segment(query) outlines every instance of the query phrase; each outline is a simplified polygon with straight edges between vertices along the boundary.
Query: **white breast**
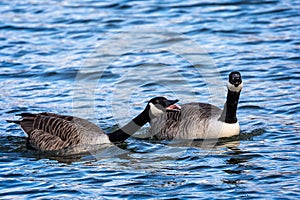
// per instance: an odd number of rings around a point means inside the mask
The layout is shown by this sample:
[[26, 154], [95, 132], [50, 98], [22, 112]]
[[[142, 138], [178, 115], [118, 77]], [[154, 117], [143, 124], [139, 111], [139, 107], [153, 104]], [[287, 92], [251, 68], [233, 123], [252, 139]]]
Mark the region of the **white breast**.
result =
[[239, 134], [240, 130], [239, 122], [238, 122], [231, 124], [219, 121], [220, 120], [212, 119], [209, 124], [208, 127], [207, 134], [206, 132], [206, 137], [207, 139], [211, 138], [215, 138], [230, 137]]

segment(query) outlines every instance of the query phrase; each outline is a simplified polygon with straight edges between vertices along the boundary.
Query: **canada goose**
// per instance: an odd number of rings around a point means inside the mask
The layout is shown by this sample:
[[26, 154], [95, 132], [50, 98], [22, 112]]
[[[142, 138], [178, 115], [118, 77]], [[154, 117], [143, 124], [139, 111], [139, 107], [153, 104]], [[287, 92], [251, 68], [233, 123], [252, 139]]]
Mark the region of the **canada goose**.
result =
[[74, 147], [82, 145], [91, 145], [121, 142], [125, 140], [153, 118], [161, 115], [167, 110], [176, 110], [174, 104], [180, 100], [169, 100], [163, 97], [155, 97], [149, 101], [145, 109], [141, 113], [122, 128], [112, 133], [107, 135], [96, 125], [84, 119], [77, 117], [62, 115], [51, 113], [41, 113], [37, 114], [25, 113], [20, 114], [21, 118], [20, 120], [7, 120], [8, 122], [12, 122], [20, 125], [23, 130], [27, 135], [27, 144], [34, 149], [44, 152], [50, 152]]
[[151, 126], [150, 130], [149, 130], [151, 137], [155, 137], [158, 139], [203, 139], [229, 137], [239, 134], [240, 130], [239, 123], [236, 116], [238, 101], [243, 86], [241, 74], [238, 72], [231, 72], [229, 75], [229, 80], [227, 84], [227, 99], [223, 110], [213, 105], [204, 103], [189, 103], [181, 105], [181, 109], [180, 112], [174, 112], [166, 113], [154, 119], [150, 122]]

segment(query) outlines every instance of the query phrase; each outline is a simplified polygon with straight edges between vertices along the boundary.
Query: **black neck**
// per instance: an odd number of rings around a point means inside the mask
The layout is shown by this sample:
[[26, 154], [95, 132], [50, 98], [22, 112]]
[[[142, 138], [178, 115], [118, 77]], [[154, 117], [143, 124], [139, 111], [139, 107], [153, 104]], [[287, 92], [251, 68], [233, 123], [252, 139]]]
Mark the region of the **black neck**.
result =
[[240, 94], [240, 90], [239, 92], [233, 92], [229, 90], [228, 91], [227, 96], [227, 100], [224, 106], [224, 108], [221, 117], [218, 119], [226, 123], [235, 123], [237, 122], [237, 118], [236, 116], [237, 108]]
[[116, 142], [122, 142], [129, 138], [129, 137], [137, 131], [144, 125], [148, 122], [150, 121], [150, 117], [148, 113], [150, 113], [149, 112], [145, 110], [132, 120], [126, 125], [120, 129], [119, 129], [108, 135], [111, 142], [115, 143]]

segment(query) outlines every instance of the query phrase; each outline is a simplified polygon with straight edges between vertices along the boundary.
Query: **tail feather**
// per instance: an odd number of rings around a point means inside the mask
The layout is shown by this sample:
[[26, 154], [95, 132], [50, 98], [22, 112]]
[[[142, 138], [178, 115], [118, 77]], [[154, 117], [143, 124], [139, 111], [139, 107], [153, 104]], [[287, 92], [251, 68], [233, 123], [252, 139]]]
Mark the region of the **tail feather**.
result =
[[20, 125], [21, 121], [22, 120], [5, 120], [9, 123], [14, 123]]
[[5, 120], [9, 123], [13, 123], [17, 124], [21, 126], [25, 133], [29, 134], [33, 129], [34, 127], [33, 128], [34, 119], [36, 115], [34, 114], [26, 113], [22, 113], [17, 115], [22, 116], [22, 118], [18, 120]]
[[74, 133], [78, 131], [76, 126], [72, 123], [73, 117], [71, 116], [54, 114], [52, 113], [39, 113], [35, 114], [29, 113], [21, 113], [17, 115], [22, 117], [18, 120], [7, 120], [7, 122], [12, 123], [14, 123], [20, 125], [23, 130], [26, 134], [30, 136], [33, 130], [41, 130], [45, 132], [47, 132], [54, 135], [68, 135], [71, 129]]
[[38, 114], [26, 113], [19, 113], [21, 114], [16, 114], [17, 116], [26, 117], [34, 117]]

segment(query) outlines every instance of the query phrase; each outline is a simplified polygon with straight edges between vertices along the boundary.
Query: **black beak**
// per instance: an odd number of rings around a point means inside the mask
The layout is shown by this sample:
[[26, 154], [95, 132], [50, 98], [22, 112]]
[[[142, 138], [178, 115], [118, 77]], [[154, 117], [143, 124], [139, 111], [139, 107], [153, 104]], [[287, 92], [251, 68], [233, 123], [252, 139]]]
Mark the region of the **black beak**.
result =
[[177, 99], [175, 100], [166, 100], [166, 107], [167, 107], [176, 103], [180, 100]]
[[237, 87], [242, 83], [242, 79], [240, 73], [238, 72], [232, 72], [229, 76], [229, 82], [232, 84], [236, 87]]
[[240, 77], [235, 77], [233, 81], [233, 83], [235, 86], [236, 87], [242, 83], [242, 81]]

